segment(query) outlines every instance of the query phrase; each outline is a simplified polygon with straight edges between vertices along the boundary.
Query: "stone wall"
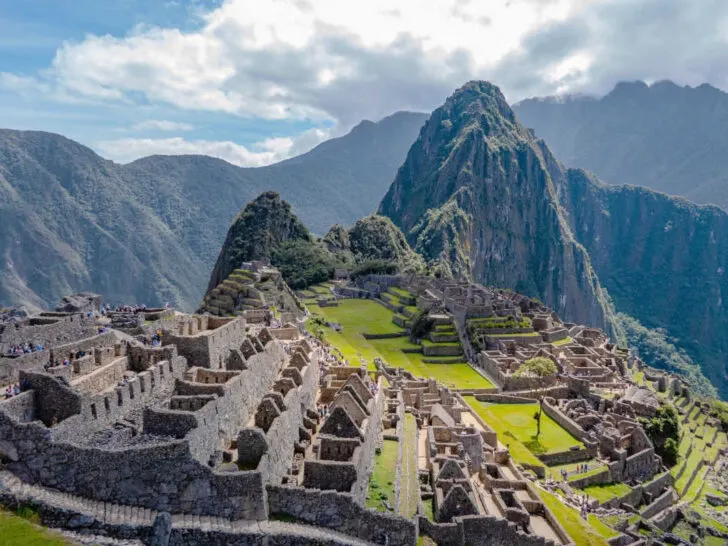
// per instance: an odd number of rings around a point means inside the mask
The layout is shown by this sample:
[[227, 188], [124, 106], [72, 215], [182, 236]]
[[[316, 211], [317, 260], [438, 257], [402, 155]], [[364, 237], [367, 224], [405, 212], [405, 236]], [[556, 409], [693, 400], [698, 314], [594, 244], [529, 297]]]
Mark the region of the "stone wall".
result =
[[676, 499], [675, 491], [671, 489], [662, 494], [649, 505], [642, 510], [641, 513], [642, 517], [646, 519], [650, 519], [662, 511], [672, 506]]
[[631, 478], [640, 480], [649, 479], [659, 468], [659, 462], [657, 459], [653, 448], [648, 448], [627, 458], [625, 462], [622, 478], [623, 481]]
[[[229, 352], [232, 347], [238, 348], [245, 335], [245, 319], [220, 319], [210, 316], [202, 316], [208, 320], [207, 328], [217, 327], [213, 329], [204, 329], [192, 335], [179, 335], [175, 332], [165, 330], [162, 337], [164, 345], [176, 345], [179, 353], [187, 359], [190, 366], [196, 366], [209, 367], [213, 369], [222, 369]], [[225, 321], [218, 326], [220, 320]]]
[[517, 525], [502, 518], [490, 515], [455, 517], [454, 522], [447, 524], [434, 523], [423, 517], [419, 518], [420, 533], [433, 539], [440, 546], [541, 546], [552, 544], [542, 537], [523, 533]]
[[86, 337], [92, 336], [95, 330], [93, 320], [89, 320], [82, 314], [43, 313], [37, 316], [30, 317], [26, 323], [20, 322], [7, 324], [0, 334], [0, 354], [5, 354], [10, 346], [30, 342], [43, 345], [46, 349], [60, 344], [67, 343]]
[[331, 491], [323, 491], [284, 486], [267, 486], [269, 512], [272, 516], [279, 515], [292, 517], [301, 522], [337, 531], [376, 544], [387, 544], [391, 546], [415, 546], [417, 539], [417, 527], [414, 522], [401, 518], [363, 508], [350, 494]]
[[575, 437], [583, 441], [586, 437], [586, 433], [582, 427], [581, 427], [557, 408], [544, 401], [543, 406], [543, 411], [550, 417]]
[[303, 425], [303, 420], [306, 410], [314, 408], [316, 390], [319, 374], [318, 364], [314, 360], [301, 371], [302, 382], [300, 386], [289, 390], [284, 397], [285, 410], [275, 419], [269, 429], [265, 434], [266, 444], [266, 451], [258, 465], [258, 469], [264, 473], [267, 483], [279, 485], [291, 466], [294, 454], [294, 445], [299, 439], [299, 430]]
[[146, 507], [155, 510], [232, 518], [266, 519], [267, 509], [262, 478], [258, 472], [238, 472], [217, 474], [191, 457], [188, 444], [185, 440], [159, 441], [111, 450], [102, 448], [90, 447], [52, 439], [52, 430], [35, 423], [21, 423], [0, 412], [0, 436], [17, 448], [19, 461], [8, 464], [7, 468], [24, 481], [38, 484], [71, 494], [102, 501]]
[[586, 476], [569, 480], [569, 485], [578, 488], [583, 488], [588, 486], [608, 483], [613, 482], [609, 468], [607, 467], [602, 471]]
[[538, 454], [538, 459], [548, 466], [560, 465], [572, 463], [589, 460], [592, 456], [587, 448], [581, 448], [581, 449], [561, 451], [561, 452]]

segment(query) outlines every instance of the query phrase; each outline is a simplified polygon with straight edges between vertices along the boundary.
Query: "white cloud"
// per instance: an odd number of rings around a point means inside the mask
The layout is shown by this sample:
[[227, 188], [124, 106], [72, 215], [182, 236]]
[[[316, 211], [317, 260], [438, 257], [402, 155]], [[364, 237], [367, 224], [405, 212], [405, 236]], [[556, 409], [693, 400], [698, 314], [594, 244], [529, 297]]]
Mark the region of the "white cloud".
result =
[[137, 27], [124, 37], [90, 35], [80, 42], [64, 44], [57, 52], [51, 66], [36, 78], [5, 81], [5, 85], [20, 89], [33, 87], [88, 100], [167, 104], [183, 109], [221, 112], [254, 118], [334, 120], [344, 130], [363, 118], [376, 119], [399, 109], [430, 110], [468, 79], [488, 79], [501, 86], [511, 102], [535, 94], [583, 91], [604, 91], [620, 79], [672, 79], [693, 84], [708, 80], [717, 85], [728, 85], [723, 68], [727, 61], [728, 3], [723, 0], [497, 0], [413, 0], [352, 2], [337, 0], [228, 0], [202, 17], [201, 27], [187, 33], [175, 28]]
[[320, 129], [311, 129], [294, 138], [270, 138], [255, 144], [249, 148], [230, 141], [189, 140], [179, 137], [161, 139], [143, 138], [123, 138], [98, 142], [95, 147], [101, 155], [122, 163], [126, 163], [150, 155], [206, 155], [219, 158], [241, 167], [257, 167], [271, 164], [305, 152], [329, 137], [328, 132]]
[[132, 125], [132, 130], [139, 131], [189, 131], [194, 129], [193, 125], [187, 123], [164, 120], [146, 120]]

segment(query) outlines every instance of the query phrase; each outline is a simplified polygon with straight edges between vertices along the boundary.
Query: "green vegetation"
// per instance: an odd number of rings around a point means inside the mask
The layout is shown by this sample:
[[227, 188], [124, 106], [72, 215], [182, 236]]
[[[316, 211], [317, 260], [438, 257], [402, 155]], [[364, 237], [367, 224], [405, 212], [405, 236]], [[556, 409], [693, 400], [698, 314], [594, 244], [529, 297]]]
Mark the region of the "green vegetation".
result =
[[568, 344], [572, 342], [573, 341], [571, 337], [567, 336], [566, 338], [552, 342], [552, 345], [556, 346], [560, 346]]
[[542, 426], [542, 433], [537, 442], [534, 436], [533, 416], [537, 408], [537, 404], [492, 404], [476, 400], [474, 396], [464, 396], [465, 400], [472, 410], [478, 415], [498, 434], [499, 440], [502, 444], [507, 445], [513, 458], [516, 462], [533, 466], [545, 466], [535, 455], [539, 454], [566, 450], [573, 446], [583, 447], [582, 443], [562, 428], [548, 416], [544, 415]]
[[[551, 359], [544, 357], [535, 357], [524, 361], [514, 374], [514, 377], [519, 377], [532, 378], [535, 382], [536, 390], [545, 386], [545, 381], [556, 374], [558, 370], [557, 366]], [[538, 393], [539, 404], [538, 409], [534, 415], [534, 419], [537, 425], [536, 438], [537, 444], [541, 431], [541, 426], [543, 410], [543, 393]]]
[[428, 311], [423, 310], [413, 317], [410, 329], [410, 338], [414, 340], [425, 338], [432, 330], [435, 325], [434, 319], [430, 318]]
[[14, 546], [68, 546], [70, 543], [60, 536], [53, 532], [38, 526], [38, 518], [36, 514], [30, 511], [26, 511], [18, 512], [22, 515], [15, 515], [0, 509], [0, 541], [4, 544], [11, 544]]
[[557, 497], [541, 489], [537, 489], [539, 495], [544, 503], [551, 511], [577, 546], [607, 546], [607, 539], [620, 535], [618, 533], [601, 522], [592, 514], [590, 514], [588, 520], [584, 520], [576, 509], [566, 505], [560, 501]]
[[612, 499], [621, 497], [631, 492], [631, 488], [626, 484], [619, 482], [614, 482], [616, 483], [593, 485], [585, 487], [581, 490], [590, 497], [602, 503], [606, 502]]
[[625, 333], [629, 345], [638, 348], [640, 356], [646, 363], [653, 367], [679, 373], [686, 377], [691, 385], [691, 389], [695, 395], [717, 398], [717, 390], [703, 374], [699, 365], [693, 361], [684, 349], [676, 347], [675, 340], [670, 339], [664, 329], [649, 329], [642, 325], [638, 320], [622, 313], [618, 313], [617, 319]]
[[391, 440], [384, 440], [382, 447], [380, 452], [375, 454], [374, 466], [369, 484], [366, 501], [366, 507], [385, 512], [393, 510], [395, 505], [395, 490], [398, 455], [398, 442]]
[[349, 239], [351, 251], [359, 263], [379, 260], [395, 263], [400, 272], [416, 272], [420, 273], [424, 271], [424, 263], [421, 256], [412, 250], [400, 229], [395, 226], [389, 218], [379, 215], [371, 215], [357, 221], [349, 231]]
[[416, 513], [419, 499], [419, 484], [416, 453], [417, 445], [417, 425], [415, 417], [411, 414], [407, 413], [404, 420], [402, 444], [403, 452], [403, 458], [401, 466], [401, 474], [398, 509], [398, 513], [405, 517], [410, 518]]
[[573, 447], [583, 447], [582, 443], [547, 415], [543, 414], [541, 420], [541, 435], [535, 437], [534, 416], [538, 409], [538, 404], [494, 404], [478, 402], [496, 419], [505, 427], [506, 433], [514, 437], [536, 455], [543, 453], [551, 453], [565, 451]]
[[412, 343], [405, 337], [385, 339], [364, 339], [363, 333], [402, 333], [401, 329], [392, 323], [393, 312], [373, 300], [340, 299], [339, 306], [325, 307], [321, 308], [311, 304], [308, 309], [330, 322], [342, 324], [342, 332], [337, 332], [332, 329], [309, 323], [309, 330], [320, 330], [328, 342], [340, 350], [351, 365], [359, 365], [359, 355], [367, 361], [370, 369], [375, 369], [373, 362], [375, 358], [382, 358], [390, 367], [400, 367], [419, 377], [431, 377], [443, 383], [460, 389], [475, 388], [493, 388], [492, 383], [467, 364], [429, 364], [424, 362], [422, 353], [404, 353], [402, 349], [419, 350], [420, 346]]
[[325, 246], [307, 240], [299, 240], [295, 241], [286, 241], [272, 251], [271, 263], [278, 268], [287, 284], [294, 289], [301, 289], [327, 280], [333, 276], [334, 269], [343, 265], [336, 257], [327, 250]]
[[397, 272], [397, 266], [394, 262], [386, 260], [368, 260], [356, 266], [349, 276], [353, 279], [372, 274], [392, 274]]
[[679, 439], [680, 431], [678, 415], [674, 407], [670, 404], [663, 404], [658, 409], [655, 416], [649, 419], [640, 419], [646, 433], [655, 446], [656, 453], [662, 457], [664, 462], [668, 466], [674, 465], [677, 461], [679, 446]]

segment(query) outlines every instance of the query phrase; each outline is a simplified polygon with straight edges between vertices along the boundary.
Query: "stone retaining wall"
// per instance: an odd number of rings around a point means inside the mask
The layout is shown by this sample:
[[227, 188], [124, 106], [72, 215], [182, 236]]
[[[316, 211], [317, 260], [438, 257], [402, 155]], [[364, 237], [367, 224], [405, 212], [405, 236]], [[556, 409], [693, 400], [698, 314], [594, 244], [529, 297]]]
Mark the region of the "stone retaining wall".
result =
[[414, 546], [417, 541], [417, 525], [412, 521], [363, 508], [350, 494], [331, 491], [324, 491], [284, 486], [267, 486], [269, 513], [274, 516], [279, 515], [292, 517], [301, 522], [330, 529], [377, 544], [387, 544], [391, 546]]
[[641, 511], [642, 518], [648, 519], [652, 518], [660, 512], [670, 507], [675, 502], [676, 498], [675, 492], [671, 489], [661, 495]]

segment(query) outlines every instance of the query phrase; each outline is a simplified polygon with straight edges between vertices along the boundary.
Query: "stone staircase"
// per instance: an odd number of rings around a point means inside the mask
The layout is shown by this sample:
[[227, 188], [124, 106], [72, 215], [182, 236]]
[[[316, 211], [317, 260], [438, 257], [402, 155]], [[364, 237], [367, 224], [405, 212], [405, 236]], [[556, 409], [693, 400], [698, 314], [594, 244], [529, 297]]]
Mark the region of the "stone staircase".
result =
[[[31, 504], [37, 507], [43, 521], [47, 526], [64, 521], [63, 527], [75, 530], [86, 529], [91, 533], [97, 532], [125, 538], [148, 537], [158, 512], [147, 508], [98, 501], [23, 482], [9, 471], [0, 471], [0, 502], [10, 505], [14, 503]], [[235, 537], [295, 537], [308, 543], [340, 545], [365, 546], [369, 542], [327, 529], [301, 524], [270, 520], [263, 521], [241, 520], [232, 521], [224, 518], [189, 514], [172, 514], [172, 532], [187, 536], [199, 533], [213, 533], [231, 536], [229, 544], [237, 544]]]

